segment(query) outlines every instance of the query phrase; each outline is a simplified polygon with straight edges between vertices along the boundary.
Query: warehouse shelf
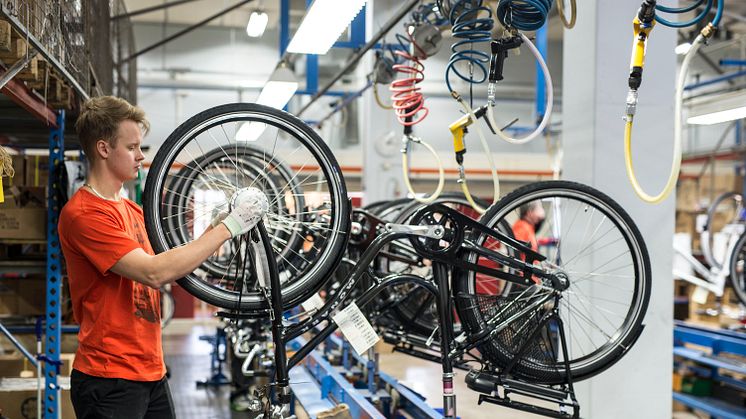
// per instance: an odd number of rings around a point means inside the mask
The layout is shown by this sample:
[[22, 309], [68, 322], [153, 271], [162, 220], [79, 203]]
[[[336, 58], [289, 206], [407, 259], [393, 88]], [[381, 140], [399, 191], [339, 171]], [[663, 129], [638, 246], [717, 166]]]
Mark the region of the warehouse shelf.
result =
[[46, 273], [46, 262], [42, 261], [0, 261], [0, 274], [12, 273], [29, 274], [41, 274]]
[[746, 417], [746, 408], [740, 408], [721, 400], [710, 397], [700, 397], [674, 392], [673, 395], [673, 399], [694, 409], [702, 411], [720, 419], [741, 419]]
[[[723, 330], [717, 330], [688, 324], [677, 320], [674, 325], [674, 342], [673, 355], [693, 361], [700, 365], [710, 368], [702, 372], [715, 382], [719, 382], [733, 387], [746, 393], [746, 383], [724, 374], [746, 375], [746, 362], [724, 354], [726, 353], [746, 358], [746, 334]], [[715, 417], [724, 419], [746, 418], [746, 407], [734, 405], [722, 400], [712, 397], [703, 397], [674, 392], [673, 399], [694, 409], [705, 412]], [[696, 347], [688, 347], [684, 344], [696, 345]]]

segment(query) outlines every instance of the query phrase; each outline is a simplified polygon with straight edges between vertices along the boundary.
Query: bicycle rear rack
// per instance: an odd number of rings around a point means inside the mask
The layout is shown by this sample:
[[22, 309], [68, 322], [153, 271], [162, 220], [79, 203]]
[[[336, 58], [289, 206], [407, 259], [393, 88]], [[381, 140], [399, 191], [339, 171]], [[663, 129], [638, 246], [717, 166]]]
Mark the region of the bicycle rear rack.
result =
[[[580, 407], [575, 396], [572, 376], [567, 358], [567, 345], [563, 322], [556, 308], [544, 314], [529, 338], [525, 340], [515, 353], [511, 361], [498, 372], [472, 370], [468, 373], [465, 381], [470, 389], [486, 394], [480, 394], [478, 404], [486, 402], [553, 418], [568, 419], [578, 419], [580, 412]], [[529, 348], [534, 345], [541, 335], [542, 331], [551, 323], [556, 324], [557, 328], [560, 348], [565, 355], [564, 366], [566, 373], [562, 384], [553, 386], [528, 382], [512, 375], [513, 370], [528, 353]], [[553, 409], [521, 401], [510, 399], [513, 394], [529, 397], [533, 399], [557, 404], [559, 408]]]
[[[515, 379], [505, 377], [501, 374], [496, 375], [488, 372], [471, 370], [466, 377], [466, 383], [469, 388], [475, 391], [488, 394], [480, 394], [478, 403], [487, 402], [548, 417], [565, 419], [574, 418], [579, 418], [580, 407], [570, 387], [565, 385], [561, 390], [547, 386], [529, 383]], [[535, 399], [558, 404], [559, 408], [555, 410], [549, 408], [511, 399], [513, 394], [531, 397]], [[571, 408], [572, 414], [563, 410], [564, 408]]]

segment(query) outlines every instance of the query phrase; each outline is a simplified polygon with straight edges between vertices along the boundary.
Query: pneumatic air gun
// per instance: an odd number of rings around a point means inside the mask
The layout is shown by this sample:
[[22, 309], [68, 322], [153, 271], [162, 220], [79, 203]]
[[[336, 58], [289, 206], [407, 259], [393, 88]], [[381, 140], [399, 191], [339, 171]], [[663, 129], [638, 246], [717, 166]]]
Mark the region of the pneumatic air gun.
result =
[[628, 81], [629, 89], [626, 102], [626, 116], [630, 123], [636, 111], [638, 94], [638, 90], [642, 82], [642, 76], [648, 39], [655, 24], [655, 14], [656, 0], [644, 0], [639, 9], [633, 21], [633, 26], [634, 36], [629, 78]]

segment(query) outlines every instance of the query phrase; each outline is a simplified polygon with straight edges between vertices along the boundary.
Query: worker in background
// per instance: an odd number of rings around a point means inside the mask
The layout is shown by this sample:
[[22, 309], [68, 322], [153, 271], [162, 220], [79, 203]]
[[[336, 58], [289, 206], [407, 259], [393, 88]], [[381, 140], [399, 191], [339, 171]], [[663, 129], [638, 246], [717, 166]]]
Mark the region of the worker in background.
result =
[[120, 98], [105, 96], [91, 99], [84, 104], [75, 127], [89, 164], [88, 179], [62, 209], [58, 226], [62, 250], [66, 261], [75, 321], [80, 324], [79, 341], [71, 376], [71, 399], [77, 418], [174, 418], [174, 405], [166, 379], [161, 340], [159, 288], [192, 272], [227, 240], [247, 232], [257, 224], [268, 207], [259, 199], [239, 199], [233, 210], [213, 220], [213, 226], [197, 239], [183, 246], [155, 255], [147, 237], [143, 212], [134, 202], [119, 196], [124, 182], [135, 179], [145, 157], [141, 149], [142, 136], [150, 128], [143, 111]]
[[514, 223], [512, 227], [515, 238], [518, 240], [529, 243], [532, 250], [538, 251], [538, 244], [536, 235], [544, 221], [546, 216], [545, 211], [540, 201], [532, 201], [519, 207], [519, 219]]

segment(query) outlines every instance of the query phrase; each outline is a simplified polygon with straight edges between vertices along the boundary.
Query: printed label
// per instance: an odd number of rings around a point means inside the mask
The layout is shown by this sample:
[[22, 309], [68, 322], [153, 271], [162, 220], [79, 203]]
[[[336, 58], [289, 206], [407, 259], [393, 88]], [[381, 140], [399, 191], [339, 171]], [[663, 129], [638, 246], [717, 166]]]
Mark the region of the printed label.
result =
[[345, 337], [350, 343], [355, 351], [361, 356], [380, 339], [371, 325], [354, 302], [338, 313], [332, 318], [339, 327]]

